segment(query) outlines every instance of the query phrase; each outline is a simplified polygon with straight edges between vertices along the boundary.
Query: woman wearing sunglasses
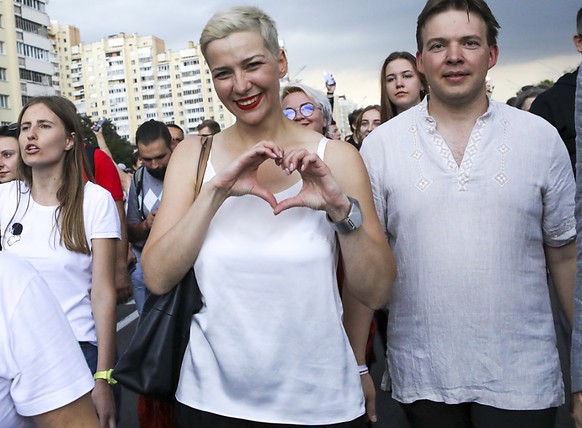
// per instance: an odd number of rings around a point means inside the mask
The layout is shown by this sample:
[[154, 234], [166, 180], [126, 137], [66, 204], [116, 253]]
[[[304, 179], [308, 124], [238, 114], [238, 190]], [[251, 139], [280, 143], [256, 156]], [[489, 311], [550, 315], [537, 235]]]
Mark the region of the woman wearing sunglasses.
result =
[[332, 116], [331, 106], [327, 98], [322, 92], [302, 84], [298, 83], [284, 88], [281, 95], [283, 111], [284, 115], [289, 119], [294, 121], [321, 134], [325, 134], [326, 127], [331, 124]]

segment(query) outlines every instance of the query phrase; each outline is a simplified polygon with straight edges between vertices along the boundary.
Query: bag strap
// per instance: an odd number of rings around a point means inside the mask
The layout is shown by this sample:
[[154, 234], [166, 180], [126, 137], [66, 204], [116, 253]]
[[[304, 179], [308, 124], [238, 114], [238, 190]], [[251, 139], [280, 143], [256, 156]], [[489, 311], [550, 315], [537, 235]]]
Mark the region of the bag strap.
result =
[[135, 190], [136, 190], [136, 194], [138, 206], [138, 210], [140, 211], [142, 216], [142, 220], [145, 220], [146, 218], [143, 208], [143, 179], [144, 165], [141, 165], [135, 172], [132, 178]]
[[202, 186], [205, 173], [209, 157], [212, 144], [213, 136], [205, 136], [202, 140], [202, 145], [199, 157], [195, 189], [195, 193], [194, 197], [196, 198], [200, 192]]

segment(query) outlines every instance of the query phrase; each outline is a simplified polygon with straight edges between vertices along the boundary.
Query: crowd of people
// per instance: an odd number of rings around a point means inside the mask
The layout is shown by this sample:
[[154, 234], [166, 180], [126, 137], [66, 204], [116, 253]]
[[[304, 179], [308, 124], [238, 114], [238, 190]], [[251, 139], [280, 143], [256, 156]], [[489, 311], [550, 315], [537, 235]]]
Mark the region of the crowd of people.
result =
[[[318, 427], [355, 428], [377, 423], [375, 386], [369, 372], [371, 339], [377, 330], [385, 351], [386, 370], [381, 387], [392, 392], [412, 428], [552, 428], [566, 394], [556, 343], [554, 317], [561, 316], [563, 330], [572, 334], [572, 408], [576, 428], [582, 428], [582, 271], [576, 271], [576, 218], [582, 222], [582, 180], [575, 209], [576, 137], [582, 146], [582, 84], [575, 103], [577, 71], [561, 78], [554, 87], [525, 86], [507, 103], [494, 102], [487, 90], [487, 73], [497, 63], [499, 24], [485, 0], [428, 0], [418, 17], [416, 32], [417, 55], [397, 50], [387, 56], [380, 70], [380, 104], [368, 105], [349, 114], [351, 133], [343, 142], [333, 115], [336, 82], [329, 76], [326, 93], [298, 82], [279, 87], [289, 68], [273, 19], [256, 7], [233, 7], [215, 13], [202, 31], [200, 45], [220, 100], [237, 121], [225, 130], [212, 120], [201, 121], [194, 136], [177, 126], [152, 119], [141, 124], [135, 133], [136, 155], [132, 167], [116, 164], [99, 125], [93, 129], [99, 149], [83, 143], [80, 119], [73, 103], [59, 96], [36, 96], [23, 107], [16, 124], [0, 127], [0, 365], [0, 425], [12, 427], [118, 427], [121, 389], [112, 373], [116, 359], [115, 306], [132, 297], [140, 314], [149, 295], [169, 292], [193, 265], [204, 306], [193, 318], [174, 403], [141, 396], [137, 410], [141, 426], [216, 428]], [[204, 140], [213, 140], [200, 193], [195, 197], [198, 160]], [[575, 45], [582, 52], [582, 9], [578, 12]], [[549, 288], [555, 291], [561, 312], [553, 315]]]

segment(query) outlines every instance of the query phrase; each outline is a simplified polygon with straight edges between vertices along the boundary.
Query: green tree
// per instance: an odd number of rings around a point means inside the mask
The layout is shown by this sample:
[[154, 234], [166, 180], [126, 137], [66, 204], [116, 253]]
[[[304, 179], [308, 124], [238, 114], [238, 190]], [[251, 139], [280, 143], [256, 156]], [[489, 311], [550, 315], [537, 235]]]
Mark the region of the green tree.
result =
[[551, 88], [554, 84], [555, 83], [553, 80], [549, 79], [546, 79], [541, 81], [535, 86], [547, 87], [545, 88]]
[[[105, 140], [112, 154], [115, 163], [123, 163], [129, 166], [132, 164], [132, 157], [134, 150], [134, 148], [129, 141], [118, 134], [115, 125], [108, 120], [106, 120], [102, 127], [102, 132]], [[90, 117], [80, 116], [82, 127], [82, 138], [86, 143], [97, 144], [96, 138], [94, 133], [91, 129], [94, 124]]]

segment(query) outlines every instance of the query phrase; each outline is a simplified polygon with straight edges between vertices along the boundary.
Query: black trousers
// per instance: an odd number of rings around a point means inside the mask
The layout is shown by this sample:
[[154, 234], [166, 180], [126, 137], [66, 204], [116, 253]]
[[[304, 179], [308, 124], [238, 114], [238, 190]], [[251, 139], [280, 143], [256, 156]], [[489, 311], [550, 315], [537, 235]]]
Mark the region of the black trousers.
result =
[[554, 428], [557, 408], [552, 408], [540, 410], [505, 410], [483, 405], [476, 403], [448, 404], [424, 400], [420, 400], [410, 404], [401, 404], [411, 428]]
[[[250, 421], [226, 417], [194, 409], [177, 402], [175, 415], [176, 425], [177, 428], [301, 428], [301, 425], [274, 424]], [[327, 425], [314, 425], [304, 426], [307, 428], [363, 428], [367, 426], [368, 419], [366, 415], [363, 416], [353, 421], [343, 423]]]

